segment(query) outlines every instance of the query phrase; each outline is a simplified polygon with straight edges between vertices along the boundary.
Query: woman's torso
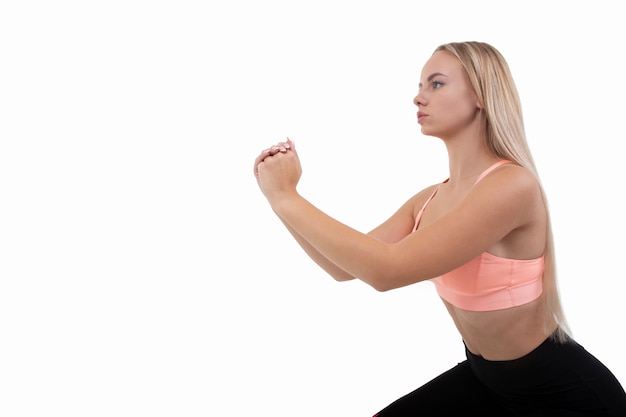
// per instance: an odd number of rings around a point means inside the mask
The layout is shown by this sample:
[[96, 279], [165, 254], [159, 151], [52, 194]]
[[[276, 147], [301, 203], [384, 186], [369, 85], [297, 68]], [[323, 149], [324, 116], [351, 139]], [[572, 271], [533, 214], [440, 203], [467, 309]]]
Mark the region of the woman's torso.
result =
[[[546, 333], [544, 329], [544, 295], [540, 296], [532, 301], [512, 307], [487, 311], [472, 311], [458, 307], [443, 299], [446, 307], [469, 350], [475, 354], [490, 360], [509, 360], [518, 358], [531, 351], [546, 339]], [[543, 255], [546, 239], [546, 224], [547, 220], [545, 204], [536, 204], [529, 215], [533, 220], [526, 225], [509, 233], [505, 238], [488, 248], [487, 252], [495, 256], [515, 260], [525, 260], [537, 258]], [[431, 198], [419, 221], [420, 227], [435, 220], [461, 201], [472, 189], [475, 184], [474, 180], [461, 184], [443, 183], [439, 185], [435, 196]], [[415, 207], [416, 216], [425, 203], [423, 198]]]

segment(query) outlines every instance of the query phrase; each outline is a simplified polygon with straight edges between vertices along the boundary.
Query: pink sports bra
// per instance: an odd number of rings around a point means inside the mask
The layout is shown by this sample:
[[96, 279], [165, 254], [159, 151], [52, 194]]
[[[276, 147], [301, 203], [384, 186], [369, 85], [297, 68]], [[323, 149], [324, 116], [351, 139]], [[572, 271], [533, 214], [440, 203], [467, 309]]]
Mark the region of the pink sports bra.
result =
[[[439, 296], [456, 307], [472, 311], [490, 311], [504, 309], [525, 304], [538, 298], [542, 292], [542, 280], [544, 268], [544, 257], [526, 260], [511, 259], [499, 257], [488, 252], [484, 252], [467, 263], [441, 276], [432, 279]], [[437, 192], [437, 187], [416, 216], [414, 232], [418, 227], [424, 211]], [[507, 160], [501, 160], [487, 169], [479, 176], [474, 185], [500, 165], [512, 162]]]

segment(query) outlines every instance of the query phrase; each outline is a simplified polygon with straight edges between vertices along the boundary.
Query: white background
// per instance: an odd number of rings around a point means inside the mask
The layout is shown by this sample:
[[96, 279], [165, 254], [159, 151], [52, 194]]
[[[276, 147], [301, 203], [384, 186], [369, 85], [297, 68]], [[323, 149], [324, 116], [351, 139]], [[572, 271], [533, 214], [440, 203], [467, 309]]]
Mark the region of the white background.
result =
[[625, 89], [623, 54], [624, 24], [617, 2], [384, 1], [214, 1], [118, 1], [5, 1], [0, 9], [0, 416], [368, 416], [464, 359], [462, 343], [429, 282], [381, 294], [359, 282], [337, 284], [306, 258], [269, 209], [252, 176], [252, 162], [260, 150], [289, 136], [296, 141], [304, 169], [300, 192], [328, 214], [364, 232], [381, 222], [415, 192], [447, 177], [446, 153], [438, 139], [421, 136], [412, 103], [422, 65], [439, 43], [479, 39], [495, 45], [509, 61], [522, 99], [528, 137], [551, 204], [563, 301], [576, 338], [626, 383], [624, 351], [624, 271], [623, 130]]

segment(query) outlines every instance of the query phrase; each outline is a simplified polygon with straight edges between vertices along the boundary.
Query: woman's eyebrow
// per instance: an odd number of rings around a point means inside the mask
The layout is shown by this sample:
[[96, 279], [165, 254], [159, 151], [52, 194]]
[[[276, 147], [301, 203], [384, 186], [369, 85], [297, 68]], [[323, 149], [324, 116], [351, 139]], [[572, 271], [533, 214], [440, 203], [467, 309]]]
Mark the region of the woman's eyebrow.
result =
[[[437, 76], [441, 76], [448, 77], [444, 74], [439, 72], [434, 72], [436, 73], [432, 73], [427, 79], [427, 82], [429, 82], [434, 78]], [[420, 83], [417, 85], [421, 88], [423, 85], [424, 84]]]

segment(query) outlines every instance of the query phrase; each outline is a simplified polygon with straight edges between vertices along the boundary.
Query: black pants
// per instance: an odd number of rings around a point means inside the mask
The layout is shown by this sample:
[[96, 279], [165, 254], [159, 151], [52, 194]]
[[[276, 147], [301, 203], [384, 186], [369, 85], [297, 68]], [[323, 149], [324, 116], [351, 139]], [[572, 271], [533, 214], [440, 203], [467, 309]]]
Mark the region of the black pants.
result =
[[467, 359], [423, 386], [394, 402], [374, 416], [377, 417], [442, 416], [475, 416], [486, 417], [490, 416], [561, 417], [605, 416], [626, 417], [626, 393], [614, 375], [598, 360], [573, 340], [561, 345], [549, 339], [523, 358], [510, 361], [489, 361], [466, 350]]

